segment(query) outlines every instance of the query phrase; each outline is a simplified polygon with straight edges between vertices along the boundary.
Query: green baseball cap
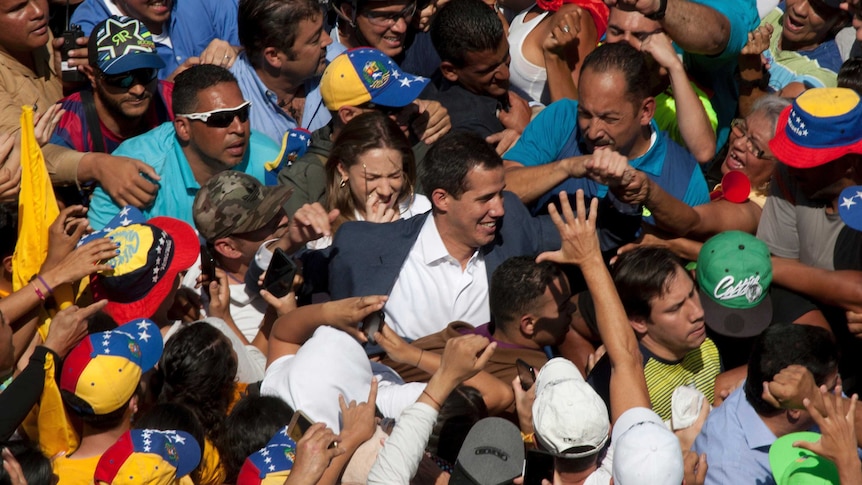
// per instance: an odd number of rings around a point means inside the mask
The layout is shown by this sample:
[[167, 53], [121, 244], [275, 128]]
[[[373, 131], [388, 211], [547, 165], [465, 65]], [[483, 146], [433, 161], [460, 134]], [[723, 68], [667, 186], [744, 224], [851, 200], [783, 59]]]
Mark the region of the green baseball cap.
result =
[[836, 465], [831, 461], [805, 449], [794, 447], [793, 443], [800, 441], [815, 442], [821, 438], [820, 433], [808, 432], [798, 432], [785, 435], [775, 441], [770, 448], [769, 455], [770, 466], [777, 485], [841, 485]]
[[711, 329], [720, 334], [732, 337], [751, 337], [759, 334], [768, 327], [772, 319], [772, 303], [768, 293], [772, 280], [772, 268], [769, 249], [766, 244], [750, 234], [739, 231], [726, 231], [711, 238], [702, 246], [697, 263], [697, 280], [706, 323]]

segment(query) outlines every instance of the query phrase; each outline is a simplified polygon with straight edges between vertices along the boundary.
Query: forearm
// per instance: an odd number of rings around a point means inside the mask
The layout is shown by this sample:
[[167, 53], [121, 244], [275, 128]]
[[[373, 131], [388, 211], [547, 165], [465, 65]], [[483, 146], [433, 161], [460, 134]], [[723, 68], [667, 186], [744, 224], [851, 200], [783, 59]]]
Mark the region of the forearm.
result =
[[42, 149], [47, 169], [51, 177], [52, 182], [56, 184], [69, 184], [93, 180], [89, 178], [83, 179], [78, 177], [79, 165], [85, 154], [63, 146], [48, 143]]
[[682, 63], [678, 62], [673, 66], [669, 70], [679, 129], [687, 148], [699, 163], [703, 164], [711, 161], [715, 155], [716, 143], [716, 136], [703, 105], [697, 96], [687, 76]]
[[433, 406], [418, 402], [405, 409], [399, 418], [391, 435], [386, 441], [371, 469], [368, 478], [368, 485], [399, 483], [408, 483], [415, 474], [422, 458], [431, 432], [436, 421], [438, 413]]
[[695, 209], [669, 194], [658, 184], [645, 177], [645, 183], [648, 187], [648, 194], [644, 204], [650, 211], [658, 227], [675, 235], [684, 236], [701, 223], [700, 216]]
[[[583, 177], [586, 172], [583, 167], [587, 157], [573, 157], [536, 166], [526, 167], [516, 162], [504, 161], [506, 189], [516, 194], [524, 204], [529, 204], [534, 202], [549, 191], [570, 177]], [[574, 165], [574, 170], [568, 169], [567, 165]]]
[[724, 51], [730, 36], [730, 23], [726, 17], [710, 7], [687, 0], [668, 0], [665, 17], [661, 22], [662, 26], [667, 34], [685, 51], [696, 54], [717, 55]]
[[309, 338], [310, 338], [318, 327], [329, 324], [330, 312], [326, 310], [332, 302], [321, 303], [302, 306], [276, 319], [272, 326], [270, 334], [270, 339], [274, 339], [285, 342], [301, 345]]
[[759, 54], [740, 54], [739, 59], [739, 64], [740, 78], [738, 83], [739, 89], [739, 115], [744, 117], [750, 114], [753, 103], [759, 98], [767, 94], [763, 86], [764, 71]]
[[567, 61], [553, 54], [545, 52], [544, 57], [547, 76], [547, 81], [551, 102], [557, 101], [561, 99], [578, 99], [578, 90], [573, 78], [573, 73]]
[[802, 294], [825, 304], [839, 307], [856, 312], [862, 312], [862, 271], [848, 270], [833, 271], [816, 268], [806, 265], [798, 261], [784, 258], [772, 257], [773, 269], [773, 283]]
[[[34, 404], [38, 402], [43, 390], [45, 373], [44, 368], [46, 355], [50, 350], [40, 345], [31, 357], [27, 366], [15, 379], [0, 396], [0, 406], [4, 411], [0, 415], [0, 441], [6, 441], [15, 431], [30, 411]], [[60, 360], [55, 356], [56, 361]]]
[[[464, 381], [464, 385], [470, 386], [479, 390], [488, 409], [490, 414], [494, 415], [507, 409], [512, 404], [514, 397], [511, 387], [487, 372], [481, 371], [473, 377]], [[427, 373], [432, 375], [439, 369], [442, 359], [441, 355], [434, 352], [420, 350], [416, 354], [416, 358], [418, 363], [417, 367]]]

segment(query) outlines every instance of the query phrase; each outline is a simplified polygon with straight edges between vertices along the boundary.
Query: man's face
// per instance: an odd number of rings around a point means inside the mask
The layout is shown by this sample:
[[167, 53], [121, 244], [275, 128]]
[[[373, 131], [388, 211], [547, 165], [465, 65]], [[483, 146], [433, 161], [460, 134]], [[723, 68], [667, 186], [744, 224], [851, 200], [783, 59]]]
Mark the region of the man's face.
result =
[[[201, 159], [204, 163], [219, 170], [223, 170], [235, 167], [242, 162], [247, 148], [250, 132], [249, 121], [247, 115], [244, 121], [240, 121], [240, 116], [233, 116], [229, 124], [225, 127], [213, 126], [213, 118], [207, 123], [202, 121], [179, 117], [175, 123], [187, 123], [188, 142], [190, 147]], [[201, 113], [216, 110], [227, 110], [239, 108], [245, 101], [237, 84], [232, 82], [224, 82], [201, 91], [197, 95], [197, 103], [196, 112]]]
[[289, 53], [284, 53], [285, 58], [282, 64], [282, 71], [287, 74], [287, 78], [306, 79], [322, 73], [326, 66], [326, 48], [333, 41], [323, 28], [323, 15], [312, 18], [303, 20], [299, 22], [296, 39]]
[[571, 300], [572, 296], [567, 277], [563, 275], [552, 282], [546, 289], [543, 295], [537, 299], [535, 308], [533, 312], [535, 325], [533, 339], [535, 343], [541, 346], [550, 345], [559, 345], [564, 339], [570, 327], [571, 317], [576, 309], [575, 305]]
[[789, 172], [796, 182], [799, 188], [808, 199], [815, 201], [830, 202], [836, 199], [844, 188], [854, 184], [848, 172], [855, 155], [848, 155], [837, 160], [816, 167], [804, 169], [788, 167]]
[[675, 273], [666, 283], [666, 291], [661, 295], [650, 300], [651, 307], [650, 316], [646, 323], [646, 333], [641, 340], [648, 349], [656, 353], [654, 349], [658, 349], [665, 354], [665, 358], [681, 359], [687, 352], [697, 348], [704, 342], [706, 335], [705, 331], [704, 314], [694, 282], [682, 267], [678, 267]]
[[502, 192], [505, 186], [504, 172], [502, 167], [489, 169], [479, 166], [470, 170], [466, 177], [466, 191], [457, 198], [439, 189], [444, 194], [443, 207], [444, 213], [436, 218], [438, 230], [447, 249], [474, 250], [492, 242], [495, 238], [498, 224], [505, 213]]
[[838, 12], [827, 7], [818, 0], [787, 0], [782, 27], [782, 38], [795, 49], [801, 47], [812, 47], [820, 44], [825, 40], [829, 32], [841, 18]]
[[606, 38], [606, 42], [611, 43], [626, 42], [636, 49], [640, 50], [642, 42], [651, 35], [662, 31], [661, 24], [657, 21], [647, 19], [641, 12], [621, 10], [618, 6], [610, 9]]
[[91, 77], [91, 81], [100, 104], [115, 118], [135, 119], [144, 115], [148, 110], [157, 87], [157, 71], [153, 69], [140, 69], [115, 75], [108, 75], [98, 72]]
[[9, 53], [29, 52], [45, 45], [49, 37], [48, 31], [47, 0], [0, 0], [0, 49]]
[[260, 247], [264, 242], [279, 236], [283, 234], [288, 225], [288, 218], [283, 209], [264, 226], [254, 231], [242, 233], [233, 234], [229, 236], [233, 241], [236, 248], [242, 255], [242, 263], [249, 264]]
[[152, 30], [151, 26], [164, 24], [170, 18], [173, 0], [116, 0], [117, 4], [126, 15], [142, 22]]
[[457, 77], [457, 82], [466, 89], [474, 94], [485, 95], [497, 98], [506, 97], [509, 89], [509, 67], [510, 59], [508, 42], [504, 36], [495, 52], [490, 50], [464, 53], [464, 66], [459, 68], [453, 66], [452, 71]]
[[623, 74], [614, 68], [606, 72], [597, 72], [592, 69], [587, 69], [582, 72], [579, 83], [578, 125], [588, 152], [590, 153], [600, 149], [612, 149], [625, 156], [629, 157], [643, 127], [648, 125], [651, 117], [645, 111], [643, 102], [636, 104], [626, 95], [626, 84]]
[[416, 6], [415, 0], [407, 1], [399, 0], [391, 1], [370, 1], [361, 9], [356, 17], [356, 27], [368, 46], [376, 48], [388, 56], [394, 58], [401, 54], [405, 47], [404, 43], [410, 22], [415, 14]]

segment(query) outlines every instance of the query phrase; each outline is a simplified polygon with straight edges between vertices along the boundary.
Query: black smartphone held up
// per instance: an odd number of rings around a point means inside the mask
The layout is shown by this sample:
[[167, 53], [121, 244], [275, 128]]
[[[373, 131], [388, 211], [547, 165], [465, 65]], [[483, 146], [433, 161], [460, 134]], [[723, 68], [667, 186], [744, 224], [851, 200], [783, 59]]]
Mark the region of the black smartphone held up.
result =
[[379, 331], [384, 324], [385, 313], [381, 310], [372, 313], [364, 318], [360, 325], [360, 330], [366, 337], [369, 343], [369, 344], [376, 345], [376, 341], [374, 338], [374, 334]]
[[288, 425], [288, 436], [296, 442], [300, 440], [305, 433], [314, 423], [310, 418], [301, 411], [295, 411], [291, 420]]
[[516, 359], [516, 365], [517, 369], [520, 380], [520, 384], [523, 390], [527, 391], [534, 385], [535, 381], [535, 372], [532, 366], [531, 366], [522, 359]]
[[292, 290], [293, 282], [297, 272], [297, 264], [282, 249], [278, 248], [273, 255], [271, 262], [265, 276], [263, 287], [275, 297], [280, 298], [286, 295]]
[[69, 55], [69, 51], [79, 48], [76, 41], [79, 37], [84, 37], [85, 35], [81, 27], [75, 24], [70, 24], [68, 28], [62, 33], [63, 43], [60, 51], [61, 55], [61, 76], [63, 81], [70, 82], [81, 82], [87, 79], [83, 74], [78, 71], [77, 67], [68, 66]]
[[553, 482], [554, 476], [554, 456], [544, 451], [535, 449], [527, 449], [526, 454], [523, 485], [542, 485], [542, 480], [546, 479]]
[[201, 269], [201, 273], [205, 276], [207, 280], [203, 285], [203, 290], [206, 295], [209, 296], [209, 282], [217, 281], [216, 276], [216, 267], [214, 259], [206, 244], [200, 246]]

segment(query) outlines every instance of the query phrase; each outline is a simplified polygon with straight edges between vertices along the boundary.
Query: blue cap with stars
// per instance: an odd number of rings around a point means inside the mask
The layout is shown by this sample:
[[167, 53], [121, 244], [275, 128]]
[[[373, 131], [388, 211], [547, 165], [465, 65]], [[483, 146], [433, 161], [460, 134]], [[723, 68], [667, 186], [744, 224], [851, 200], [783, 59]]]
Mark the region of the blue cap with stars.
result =
[[862, 231], [862, 185], [846, 187], [839, 196], [839, 214], [844, 223], [848, 226], [857, 231]]
[[266, 446], [248, 457], [241, 468], [237, 478], [237, 485], [269, 485], [282, 484], [289, 475], [296, 457], [296, 444], [288, 434], [288, 427], [285, 426], [270, 440]]
[[94, 474], [95, 484], [108, 483], [113, 485], [170, 484], [193, 471], [201, 461], [201, 446], [188, 432], [173, 430], [133, 429], [122, 435], [100, 458]]
[[91, 334], [82, 340], [68, 355], [64, 361], [60, 381], [60, 388], [66, 404], [81, 414], [104, 415], [116, 411], [128, 402], [137, 389], [142, 374], [155, 366], [161, 356], [163, 348], [163, 340], [159, 330], [155, 323], [147, 319], [138, 319], [127, 323], [113, 330]]
[[399, 108], [412, 103], [419, 95], [428, 83], [429, 79], [404, 72], [394, 61], [379, 50], [367, 47], [362, 47], [349, 50], [336, 57], [327, 67], [322, 76], [320, 88], [325, 105], [330, 111], [336, 111], [345, 106], [359, 106], [369, 102], [382, 106]]

